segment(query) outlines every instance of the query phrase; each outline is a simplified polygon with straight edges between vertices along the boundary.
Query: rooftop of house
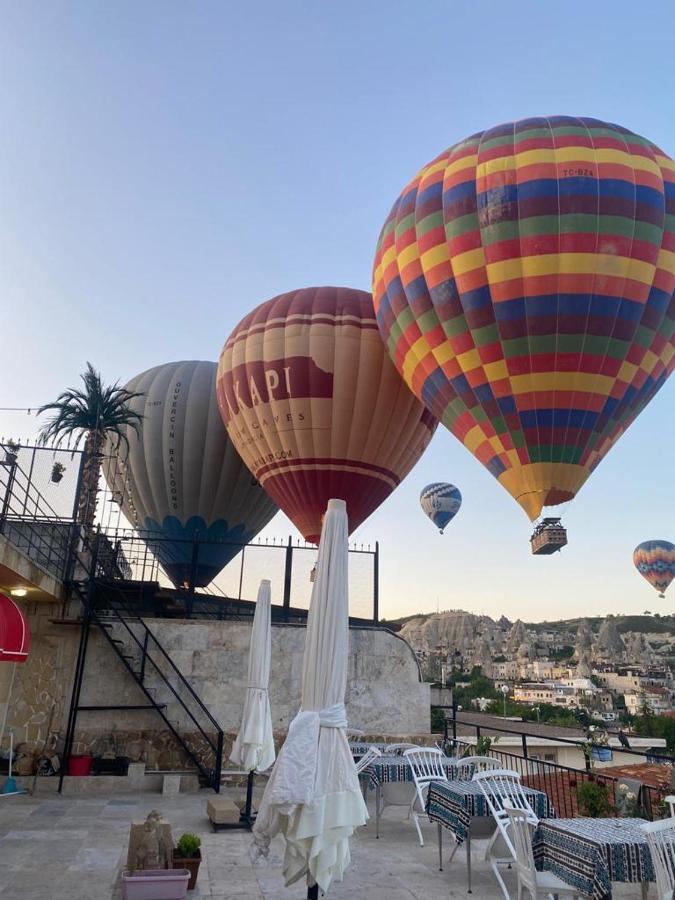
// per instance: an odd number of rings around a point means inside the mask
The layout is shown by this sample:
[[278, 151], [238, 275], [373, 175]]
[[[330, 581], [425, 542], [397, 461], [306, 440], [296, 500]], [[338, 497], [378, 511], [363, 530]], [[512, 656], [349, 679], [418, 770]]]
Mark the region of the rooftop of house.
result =
[[672, 767], [668, 765], [649, 763], [637, 763], [633, 764], [606, 767], [602, 767], [602, 774], [620, 778], [627, 778], [634, 779], [655, 788], [666, 789], [671, 787]]
[[[535, 744], [538, 737], [544, 746], [549, 742], [554, 745], [561, 739], [580, 743], [586, 740], [586, 729], [540, 723], [527, 722], [517, 719], [505, 718], [485, 713], [472, 712], [461, 710], [458, 715], [457, 734], [460, 738], [475, 738], [477, 725], [482, 736], [498, 737], [502, 746], [521, 746], [522, 742], [521, 734], [526, 734], [530, 743]], [[646, 751], [652, 748], [660, 750], [666, 747], [664, 738], [644, 737], [628, 734], [632, 749]], [[616, 733], [609, 733], [609, 743], [612, 748], [620, 749], [620, 742]]]

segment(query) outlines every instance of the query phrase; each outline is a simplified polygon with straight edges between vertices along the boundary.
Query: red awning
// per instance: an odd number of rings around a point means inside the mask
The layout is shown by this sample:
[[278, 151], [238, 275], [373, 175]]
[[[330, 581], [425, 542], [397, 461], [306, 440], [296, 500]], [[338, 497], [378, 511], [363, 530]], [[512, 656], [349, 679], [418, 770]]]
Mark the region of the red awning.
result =
[[24, 615], [13, 599], [0, 593], [0, 662], [26, 662], [30, 646], [30, 632]]

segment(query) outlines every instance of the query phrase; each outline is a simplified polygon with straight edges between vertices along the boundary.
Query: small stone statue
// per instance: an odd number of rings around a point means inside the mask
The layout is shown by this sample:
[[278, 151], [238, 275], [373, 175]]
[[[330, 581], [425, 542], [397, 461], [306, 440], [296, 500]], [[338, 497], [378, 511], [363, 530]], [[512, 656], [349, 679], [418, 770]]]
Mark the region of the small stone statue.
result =
[[157, 810], [152, 810], [143, 823], [137, 822], [132, 824], [131, 829], [127, 862], [127, 866], [130, 870], [167, 868], [171, 865], [172, 853], [174, 845], [170, 825], [165, 821]]
[[142, 869], [159, 869], [165, 867], [165, 861], [162, 865], [161, 858], [161, 847], [156, 823], [148, 817], [143, 826], [143, 833], [136, 850], [136, 867]]

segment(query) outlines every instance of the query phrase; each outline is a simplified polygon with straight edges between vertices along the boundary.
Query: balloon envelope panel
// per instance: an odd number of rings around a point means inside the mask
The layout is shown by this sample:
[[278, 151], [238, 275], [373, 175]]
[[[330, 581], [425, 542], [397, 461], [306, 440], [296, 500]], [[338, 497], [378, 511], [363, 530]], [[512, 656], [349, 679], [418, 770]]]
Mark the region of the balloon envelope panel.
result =
[[650, 540], [637, 545], [633, 555], [633, 562], [639, 572], [662, 596], [675, 576], [675, 545], [665, 540]]
[[462, 502], [462, 496], [458, 488], [449, 483], [431, 483], [424, 488], [420, 495], [420, 505], [425, 513], [442, 533], [444, 529], [458, 512]]
[[376, 509], [414, 466], [430, 439], [438, 423], [408, 389], [386, 354], [377, 328], [370, 293], [346, 288], [325, 287], [303, 289], [276, 297], [258, 307], [237, 326], [223, 348], [218, 369], [218, 402], [231, 439], [254, 475], [309, 541], [319, 541], [322, 517], [330, 498], [346, 500], [350, 533]]
[[675, 164], [653, 144], [622, 127], [595, 120], [559, 116], [513, 122], [474, 135], [447, 150], [422, 169], [398, 197], [381, 233], [374, 263], [373, 292], [378, 324], [391, 356], [411, 389], [535, 520], [543, 507], [571, 500], [607, 452], [664, 383], [675, 365]]
[[133, 378], [125, 387], [144, 394], [130, 405], [144, 415], [139, 436], [129, 427], [126, 432], [129, 443], [128, 455], [123, 443], [116, 457], [112, 444], [107, 448], [111, 458], [103, 468], [110, 489], [121, 499], [123, 513], [136, 527], [156, 532], [162, 540], [148, 542], [176, 586], [189, 581], [193, 564], [193, 538], [197, 533], [200, 539], [195, 581], [197, 587], [209, 584], [218, 573], [274, 516], [278, 507], [255, 482], [227, 436], [218, 411], [215, 393], [216, 363], [205, 361], [181, 361], [155, 367]]

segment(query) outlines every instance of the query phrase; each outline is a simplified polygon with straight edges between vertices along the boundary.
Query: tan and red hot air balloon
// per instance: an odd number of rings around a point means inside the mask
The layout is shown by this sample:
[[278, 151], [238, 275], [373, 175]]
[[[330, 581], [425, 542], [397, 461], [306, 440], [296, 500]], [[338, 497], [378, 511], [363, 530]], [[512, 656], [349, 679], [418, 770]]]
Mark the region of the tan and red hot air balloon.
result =
[[380, 505], [419, 460], [438, 423], [409, 390], [390, 361], [379, 334], [370, 293], [349, 288], [321, 287], [288, 292], [263, 303], [240, 322], [224, 345], [218, 368], [217, 393], [220, 411], [233, 444], [257, 480], [308, 540], [318, 542], [321, 530], [321, 517], [331, 497], [346, 500], [350, 533]]

